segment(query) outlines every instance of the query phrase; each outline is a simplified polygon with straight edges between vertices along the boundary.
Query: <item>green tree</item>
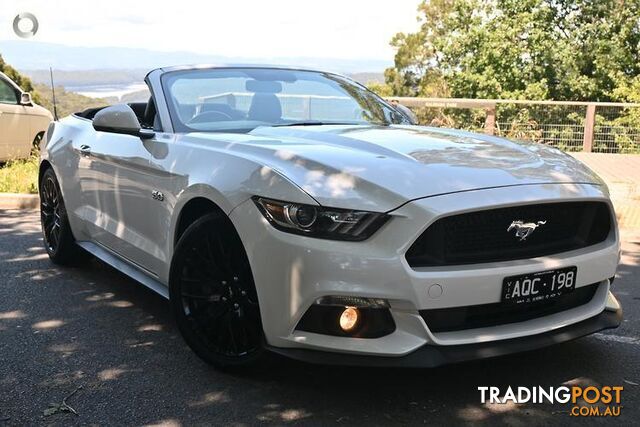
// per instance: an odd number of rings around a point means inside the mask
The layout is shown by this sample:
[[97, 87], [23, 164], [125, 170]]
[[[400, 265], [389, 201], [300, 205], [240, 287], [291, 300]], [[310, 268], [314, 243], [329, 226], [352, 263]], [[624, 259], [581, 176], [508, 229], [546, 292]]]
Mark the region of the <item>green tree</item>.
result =
[[[91, 98], [72, 92], [68, 92], [61, 86], [56, 86], [56, 99], [58, 116], [62, 118], [72, 113], [81, 111], [85, 109], [103, 106], [107, 105], [113, 101], [115, 102], [118, 100], [108, 99]], [[23, 75], [4, 61], [0, 54], [0, 70], [24, 90], [31, 93], [34, 101], [53, 112], [52, 92], [50, 86], [43, 84], [35, 84], [27, 77]]]
[[[57, 109], [58, 117], [62, 118], [68, 115], [76, 112], [80, 112], [86, 109], [105, 106], [109, 104], [119, 102], [115, 99], [90, 98], [77, 93], [67, 91], [61, 86], [55, 87]], [[35, 89], [40, 95], [40, 105], [52, 112], [54, 111], [53, 106], [52, 93], [51, 88], [47, 85], [35, 84]]]
[[623, 90], [634, 86], [634, 80], [640, 72], [640, 0], [424, 0], [418, 7], [420, 30], [415, 33], [398, 33], [390, 42], [397, 49], [394, 67], [385, 71], [386, 86], [397, 96], [443, 96], [481, 98], [510, 98], [607, 101], [612, 100], [628, 100], [633, 91]]
[[5, 62], [0, 54], [0, 71], [6, 75], [25, 91], [31, 93], [33, 98], [34, 102], [39, 103], [41, 102], [40, 96], [35, 89], [31, 81], [28, 77], [22, 75], [15, 69]]

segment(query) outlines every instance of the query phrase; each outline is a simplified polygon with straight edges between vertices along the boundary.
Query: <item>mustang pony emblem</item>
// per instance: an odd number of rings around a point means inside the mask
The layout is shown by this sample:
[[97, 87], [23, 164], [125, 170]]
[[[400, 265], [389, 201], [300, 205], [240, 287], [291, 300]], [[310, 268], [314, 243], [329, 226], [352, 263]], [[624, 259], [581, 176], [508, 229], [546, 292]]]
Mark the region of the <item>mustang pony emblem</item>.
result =
[[524, 241], [531, 234], [540, 226], [546, 224], [546, 221], [526, 222], [526, 223], [521, 220], [516, 220], [511, 223], [506, 232], [508, 232], [514, 229], [516, 230], [515, 236], [520, 238], [520, 241]]

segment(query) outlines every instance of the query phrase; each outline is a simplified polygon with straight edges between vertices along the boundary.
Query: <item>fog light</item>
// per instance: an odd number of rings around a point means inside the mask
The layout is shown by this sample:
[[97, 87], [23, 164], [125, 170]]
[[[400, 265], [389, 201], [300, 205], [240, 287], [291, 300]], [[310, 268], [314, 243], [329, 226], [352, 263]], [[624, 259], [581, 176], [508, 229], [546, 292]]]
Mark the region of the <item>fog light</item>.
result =
[[359, 320], [359, 312], [357, 308], [353, 307], [346, 307], [343, 311], [340, 316], [339, 321], [340, 326], [343, 331], [348, 332], [352, 331], [357, 325]]
[[356, 338], [379, 338], [392, 333], [397, 329], [390, 310], [389, 303], [383, 299], [353, 296], [325, 296], [319, 298], [309, 307], [296, 326], [296, 330], [332, 336]]

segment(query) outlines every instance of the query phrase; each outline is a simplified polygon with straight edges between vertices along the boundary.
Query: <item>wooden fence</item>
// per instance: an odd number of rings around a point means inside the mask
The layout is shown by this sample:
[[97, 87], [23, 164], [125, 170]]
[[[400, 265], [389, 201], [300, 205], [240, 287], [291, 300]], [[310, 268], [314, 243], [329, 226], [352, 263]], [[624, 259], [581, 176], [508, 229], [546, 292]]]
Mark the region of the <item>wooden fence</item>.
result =
[[[408, 97], [387, 97], [390, 102], [402, 104], [413, 109], [426, 108], [449, 109], [481, 109], [485, 110], [484, 132], [491, 135], [496, 134], [497, 125], [496, 114], [498, 106], [506, 104], [528, 106], [553, 106], [582, 107], [584, 111], [584, 121], [580, 127], [584, 127], [582, 138], [582, 151], [591, 152], [594, 148], [594, 133], [596, 126], [596, 115], [599, 109], [610, 108], [627, 109], [640, 107], [640, 103], [591, 102], [557, 101], [542, 101], [499, 99], [476, 99], [454, 98], [430, 98]], [[640, 134], [640, 129], [634, 129], [634, 133]]]

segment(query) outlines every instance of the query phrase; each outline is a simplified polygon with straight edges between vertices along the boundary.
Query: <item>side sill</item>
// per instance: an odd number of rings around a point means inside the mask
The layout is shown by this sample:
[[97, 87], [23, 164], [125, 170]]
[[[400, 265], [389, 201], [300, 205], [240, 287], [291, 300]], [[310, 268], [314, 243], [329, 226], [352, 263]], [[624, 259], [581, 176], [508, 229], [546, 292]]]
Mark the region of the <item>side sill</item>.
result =
[[152, 278], [121, 258], [109, 251], [91, 242], [85, 241], [80, 242], [75, 242], [82, 248], [107, 264], [130, 277], [160, 295], [166, 299], [169, 299], [169, 293], [168, 288], [156, 280]]

